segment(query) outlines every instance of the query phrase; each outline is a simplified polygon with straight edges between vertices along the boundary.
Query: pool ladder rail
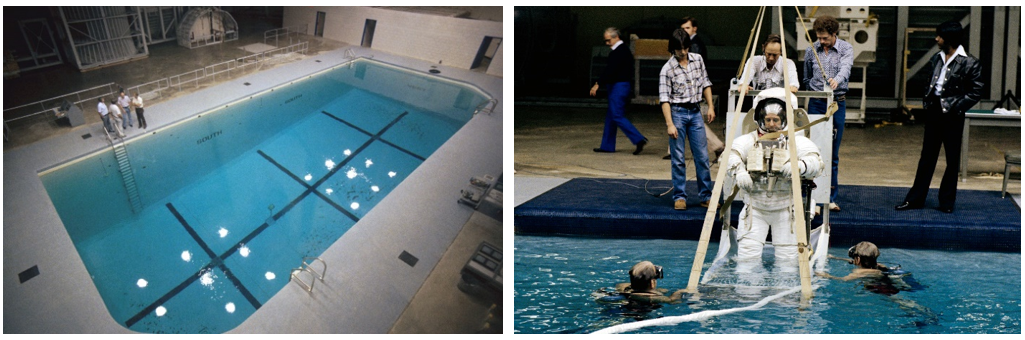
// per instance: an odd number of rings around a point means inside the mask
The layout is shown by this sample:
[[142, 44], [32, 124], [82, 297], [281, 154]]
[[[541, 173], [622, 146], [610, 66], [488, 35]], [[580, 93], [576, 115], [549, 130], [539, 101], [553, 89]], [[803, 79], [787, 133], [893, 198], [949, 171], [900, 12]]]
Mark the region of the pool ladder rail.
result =
[[[323, 282], [327, 267], [327, 263], [318, 257], [303, 257], [301, 266], [298, 268], [292, 269], [290, 276], [290, 280], [296, 282], [305, 290], [310, 293], [312, 293], [315, 282], [319, 280]], [[323, 266], [319, 273], [311, 267], [314, 262], [320, 262]], [[308, 283], [301, 278], [300, 275], [305, 272], [310, 274], [311, 279]]]
[[483, 113], [487, 114], [492, 113], [494, 109], [498, 103], [498, 99], [493, 98], [481, 103], [475, 108], [474, 115], [479, 113]]
[[138, 186], [134, 176], [134, 172], [131, 165], [123, 137], [117, 135], [111, 136], [111, 134], [104, 125], [104, 130], [107, 136], [108, 142], [114, 152], [118, 166], [133, 214], [141, 212], [143, 207], [141, 201], [138, 190]]

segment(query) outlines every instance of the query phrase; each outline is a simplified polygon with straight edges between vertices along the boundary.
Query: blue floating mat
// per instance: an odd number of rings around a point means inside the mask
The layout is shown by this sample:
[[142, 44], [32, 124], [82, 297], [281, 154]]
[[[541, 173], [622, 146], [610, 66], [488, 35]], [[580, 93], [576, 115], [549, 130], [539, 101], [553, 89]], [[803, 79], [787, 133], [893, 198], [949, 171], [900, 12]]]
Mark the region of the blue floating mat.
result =
[[[949, 214], [938, 212], [937, 189], [931, 189], [924, 209], [897, 212], [892, 208], [902, 201], [909, 188], [871, 186], [841, 185], [837, 203], [844, 210], [830, 213], [831, 244], [844, 245], [868, 240], [882, 247], [917, 248], [951, 250], [1021, 251], [1021, 211], [1010, 198], [1001, 199], [999, 191], [958, 190], [955, 213]], [[671, 188], [671, 180], [653, 180], [591, 178], [575, 178], [515, 208], [514, 224], [517, 233], [527, 235], [571, 235], [593, 237], [634, 238], [699, 239], [707, 209], [699, 206], [696, 182], [687, 182], [688, 210], [678, 211], [673, 209], [672, 193], [661, 197], [653, 196]], [[735, 201], [731, 210], [731, 222], [735, 225], [743, 204]], [[722, 224], [716, 220], [710, 240], [718, 240]], [[818, 215], [811, 226], [822, 225], [822, 217]]]

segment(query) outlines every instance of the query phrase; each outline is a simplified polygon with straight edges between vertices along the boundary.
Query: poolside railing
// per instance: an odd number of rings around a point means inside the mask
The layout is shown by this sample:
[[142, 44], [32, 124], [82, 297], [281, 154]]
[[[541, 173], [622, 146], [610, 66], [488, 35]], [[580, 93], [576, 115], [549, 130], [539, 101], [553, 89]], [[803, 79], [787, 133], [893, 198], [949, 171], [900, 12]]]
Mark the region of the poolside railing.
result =
[[[308, 24], [299, 25], [267, 30], [264, 34], [264, 44], [276, 46], [279, 46], [279, 42], [288, 39], [288, 44], [293, 46], [293, 41], [297, 41], [301, 42], [299, 35], [306, 35], [308, 31]], [[273, 39], [273, 44], [270, 44], [271, 39]]]
[[[260, 69], [264, 66], [273, 64], [297, 54], [306, 55], [309, 50], [309, 42], [300, 42], [295, 44], [246, 56], [206, 66], [202, 68], [126, 88], [123, 90], [128, 94], [138, 93], [148, 99], [158, 98], [162, 100], [169, 90], [184, 91], [190, 88], [198, 88], [205, 83], [209, 84]], [[109, 83], [91, 88], [3, 110], [5, 129], [5, 141], [7, 141], [12, 129], [8, 123], [18, 121], [13, 130], [25, 126], [44, 123], [53, 125], [59, 109], [65, 101], [78, 105], [86, 113], [90, 103], [95, 103], [98, 98], [116, 98], [122, 89], [117, 83]]]
[[494, 108], [498, 105], [498, 99], [492, 98], [484, 102], [483, 102], [476, 107], [474, 111], [474, 115], [479, 113], [483, 113], [487, 114], [493, 112]]
[[[323, 283], [326, 273], [327, 263], [318, 257], [303, 257], [300, 267], [292, 269], [290, 275], [290, 281], [294, 281], [309, 293], [312, 293], [315, 282], [319, 280]], [[322, 270], [318, 273], [312, 266], [314, 262], [320, 262], [322, 265]], [[311, 279], [308, 283], [301, 278], [300, 275], [305, 272], [310, 274]]]
[[[107, 96], [112, 93], [118, 88], [116, 83], [110, 83], [83, 90], [14, 107], [3, 110], [4, 122], [8, 123], [46, 113], [51, 113], [62, 105], [66, 101], [71, 102], [76, 104], [101, 97]], [[12, 115], [14, 118], [7, 118]]]

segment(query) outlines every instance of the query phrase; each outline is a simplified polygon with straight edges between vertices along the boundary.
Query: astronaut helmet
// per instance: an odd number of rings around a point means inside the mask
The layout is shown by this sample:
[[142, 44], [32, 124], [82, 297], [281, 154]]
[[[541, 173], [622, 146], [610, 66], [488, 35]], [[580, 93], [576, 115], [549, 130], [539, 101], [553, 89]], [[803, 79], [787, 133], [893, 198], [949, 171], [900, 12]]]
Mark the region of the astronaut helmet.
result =
[[[784, 101], [778, 98], [770, 97], [759, 101], [754, 112], [753, 118], [760, 131], [767, 132], [775, 132], [785, 129], [787, 125], [787, 120]], [[768, 114], [775, 114], [779, 119], [779, 124], [772, 124], [767, 127], [765, 119]]]

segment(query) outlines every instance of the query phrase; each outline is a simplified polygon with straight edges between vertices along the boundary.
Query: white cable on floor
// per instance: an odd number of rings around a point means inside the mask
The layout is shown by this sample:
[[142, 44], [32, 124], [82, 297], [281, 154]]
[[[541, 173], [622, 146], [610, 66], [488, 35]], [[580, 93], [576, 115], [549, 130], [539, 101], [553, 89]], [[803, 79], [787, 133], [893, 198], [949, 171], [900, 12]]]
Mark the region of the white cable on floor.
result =
[[650, 326], [669, 326], [678, 324], [683, 322], [704, 320], [711, 317], [735, 313], [750, 310], [758, 309], [772, 301], [787, 295], [801, 291], [801, 287], [795, 287], [795, 288], [764, 298], [757, 303], [746, 307], [741, 307], [722, 310], [713, 310], [705, 311], [679, 316], [666, 317], [623, 324], [601, 329], [591, 334], [615, 334], [638, 329]]

